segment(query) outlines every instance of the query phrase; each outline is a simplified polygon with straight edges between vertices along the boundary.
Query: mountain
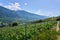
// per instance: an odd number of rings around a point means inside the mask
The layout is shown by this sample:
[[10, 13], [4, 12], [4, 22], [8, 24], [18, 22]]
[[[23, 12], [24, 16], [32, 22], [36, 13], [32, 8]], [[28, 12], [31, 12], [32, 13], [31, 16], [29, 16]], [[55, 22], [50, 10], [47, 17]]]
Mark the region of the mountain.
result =
[[17, 21], [23, 22], [26, 21], [24, 22], [29, 21], [40, 20], [41, 19], [48, 18], [45, 16], [38, 15], [31, 13], [27, 12], [23, 10], [19, 10], [15, 11], [10, 10], [1, 6], [0, 7], [0, 21], [4, 22], [8, 22]]
[[22, 18], [26, 20], [38, 20], [46, 18], [46, 16], [38, 15], [31, 13], [27, 12], [23, 10], [19, 10], [15, 12]]

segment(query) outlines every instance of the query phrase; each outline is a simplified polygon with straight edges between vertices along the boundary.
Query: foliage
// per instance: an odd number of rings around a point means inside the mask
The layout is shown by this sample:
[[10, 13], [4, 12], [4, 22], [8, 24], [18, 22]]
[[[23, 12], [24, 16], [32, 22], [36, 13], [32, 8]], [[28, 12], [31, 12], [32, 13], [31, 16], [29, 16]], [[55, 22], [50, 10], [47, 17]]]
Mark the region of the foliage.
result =
[[56, 40], [56, 35], [55, 32], [56, 34], [55, 30], [50, 29], [52, 28], [52, 26], [57, 22], [53, 21], [54, 22], [51, 21], [49, 22], [38, 23], [32, 24], [25, 24], [13, 27], [6, 27], [0, 28], [0, 40]]
[[12, 26], [18, 26], [18, 24], [19, 23], [16, 22], [12, 23]]

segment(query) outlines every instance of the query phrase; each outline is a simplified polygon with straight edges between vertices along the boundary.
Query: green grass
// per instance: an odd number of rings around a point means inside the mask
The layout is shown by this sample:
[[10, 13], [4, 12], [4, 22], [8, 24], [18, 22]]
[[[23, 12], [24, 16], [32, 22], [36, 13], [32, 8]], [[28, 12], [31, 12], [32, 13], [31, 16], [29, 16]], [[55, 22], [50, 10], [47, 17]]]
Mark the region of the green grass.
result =
[[53, 22], [49, 21], [51, 22], [46, 23], [48, 22], [39, 23], [33, 24], [29, 24], [21, 25], [13, 27], [6, 27], [0, 28], [0, 40], [56, 40], [56, 31], [55, 30], [51, 30], [52, 26], [57, 22]]

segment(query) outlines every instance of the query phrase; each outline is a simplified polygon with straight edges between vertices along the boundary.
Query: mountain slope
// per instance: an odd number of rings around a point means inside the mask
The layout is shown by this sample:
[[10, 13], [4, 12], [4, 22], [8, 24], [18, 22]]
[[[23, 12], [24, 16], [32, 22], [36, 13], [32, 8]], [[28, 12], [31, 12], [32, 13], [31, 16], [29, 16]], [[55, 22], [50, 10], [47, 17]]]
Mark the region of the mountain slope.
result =
[[15, 13], [15, 12], [6, 8], [0, 6], [0, 18], [5, 18], [6, 17], [13, 18], [17, 18], [20, 17], [16, 14]]
[[0, 6], [0, 21], [5, 22], [18, 21], [22, 22], [20, 21], [24, 22], [25, 21], [31, 21], [38, 20], [46, 18], [46, 16], [42, 16], [30, 13], [22, 10], [14, 11], [8, 9]]
[[16, 13], [21, 17], [27, 20], [38, 20], [46, 18], [46, 16], [37, 15], [32, 13], [27, 12], [23, 10], [16, 11]]

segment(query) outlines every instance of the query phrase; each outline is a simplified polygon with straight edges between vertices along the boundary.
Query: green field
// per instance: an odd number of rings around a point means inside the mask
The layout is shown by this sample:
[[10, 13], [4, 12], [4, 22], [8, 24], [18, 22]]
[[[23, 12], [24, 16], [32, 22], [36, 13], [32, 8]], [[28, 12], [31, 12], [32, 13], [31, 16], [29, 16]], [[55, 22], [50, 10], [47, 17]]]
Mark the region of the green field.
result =
[[53, 28], [53, 27], [56, 23], [56, 21], [50, 21], [48, 22], [37, 23], [31, 24], [26, 23], [28, 24], [19, 25], [14, 27], [11, 27], [7, 26], [9, 27], [4, 27], [0, 28], [0, 40], [56, 40], [57, 39], [56, 36], [57, 34], [55, 30], [51, 28]]

